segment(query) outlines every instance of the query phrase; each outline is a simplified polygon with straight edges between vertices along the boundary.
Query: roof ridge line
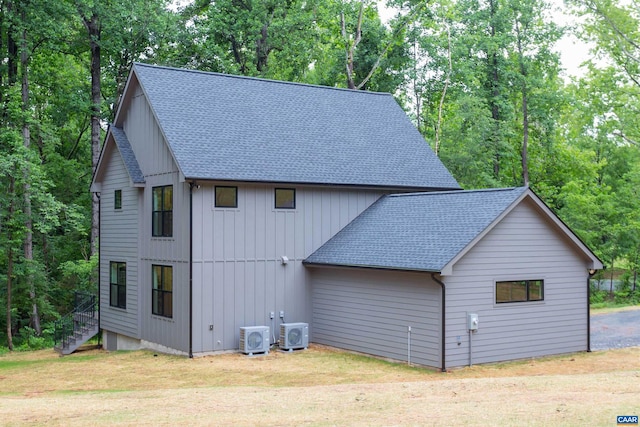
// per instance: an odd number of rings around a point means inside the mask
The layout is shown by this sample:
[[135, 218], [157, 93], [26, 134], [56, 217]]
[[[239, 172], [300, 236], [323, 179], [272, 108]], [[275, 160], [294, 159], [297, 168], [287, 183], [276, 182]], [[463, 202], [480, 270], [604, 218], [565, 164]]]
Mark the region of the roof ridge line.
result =
[[508, 191], [512, 191], [518, 189], [525, 189], [529, 187], [514, 187], [494, 188], [482, 189], [460, 190], [431, 191], [416, 192], [406, 193], [397, 193], [389, 194], [388, 197], [414, 197], [434, 195], [459, 194], [467, 194], [474, 193], [491, 192]]
[[282, 80], [277, 80], [258, 77], [222, 73], [218, 72], [206, 71], [168, 66], [137, 62], [133, 62], [133, 67], [138, 66], [168, 70], [180, 72], [192, 73], [206, 75], [212, 75], [220, 77], [232, 78], [244, 80], [252, 80], [260, 82], [299, 86], [313, 88], [333, 90], [362, 94], [386, 96], [394, 96], [390, 93], [386, 92], [378, 92], [358, 90], [328, 86], [307, 83]]

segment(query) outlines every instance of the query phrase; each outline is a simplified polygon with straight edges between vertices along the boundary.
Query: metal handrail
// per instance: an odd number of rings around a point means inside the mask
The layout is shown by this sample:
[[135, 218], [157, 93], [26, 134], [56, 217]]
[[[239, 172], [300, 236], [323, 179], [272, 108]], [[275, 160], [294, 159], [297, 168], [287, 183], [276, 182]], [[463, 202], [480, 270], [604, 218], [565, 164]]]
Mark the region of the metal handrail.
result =
[[54, 325], [54, 345], [61, 344], [62, 349], [69, 347], [71, 340], [78, 332], [82, 331], [90, 321], [95, 321], [98, 308], [96, 295], [82, 292], [75, 292], [74, 299], [74, 310], [56, 321]]

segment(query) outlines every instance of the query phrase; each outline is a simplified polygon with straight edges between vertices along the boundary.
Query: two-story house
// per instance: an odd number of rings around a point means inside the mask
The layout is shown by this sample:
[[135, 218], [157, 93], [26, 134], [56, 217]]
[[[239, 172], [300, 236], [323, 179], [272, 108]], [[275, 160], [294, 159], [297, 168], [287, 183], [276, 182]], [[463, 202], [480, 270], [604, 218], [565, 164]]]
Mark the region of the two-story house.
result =
[[[100, 193], [100, 314], [106, 349], [149, 348], [191, 356], [238, 349], [240, 327], [269, 325], [272, 343], [278, 341], [279, 325], [285, 322], [308, 322], [311, 341], [440, 368], [532, 356], [588, 350], [588, 270], [603, 268], [600, 260], [527, 188], [463, 191], [430, 148], [391, 95], [135, 64], [104, 145], [91, 190]], [[469, 313], [477, 316], [477, 330], [469, 327]]]

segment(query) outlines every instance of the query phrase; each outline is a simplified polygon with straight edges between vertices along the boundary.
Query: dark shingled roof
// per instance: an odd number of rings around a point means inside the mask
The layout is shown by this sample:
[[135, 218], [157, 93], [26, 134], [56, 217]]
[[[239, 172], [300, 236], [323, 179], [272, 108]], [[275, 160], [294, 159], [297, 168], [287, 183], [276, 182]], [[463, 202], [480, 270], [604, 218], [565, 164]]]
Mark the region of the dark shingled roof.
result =
[[117, 146], [126, 168], [131, 179], [134, 184], [138, 184], [145, 183], [145, 179], [128, 139], [123, 130], [112, 125], [110, 128], [111, 133]]
[[316, 264], [393, 269], [439, 272], [517, 200], [528, 188], [518, 188], [401, 194], [385, 196], [365, 211], [304, 261], [308, 264]]
[[219, 74], [139, 64], [135, 64], [133, 69], [163, 132], [180, 170], [187, 179], [229, 180], [234, 181], [303, 183], [413, 188], [460, 189], [459, 185], [431, 149], [391, 95]]

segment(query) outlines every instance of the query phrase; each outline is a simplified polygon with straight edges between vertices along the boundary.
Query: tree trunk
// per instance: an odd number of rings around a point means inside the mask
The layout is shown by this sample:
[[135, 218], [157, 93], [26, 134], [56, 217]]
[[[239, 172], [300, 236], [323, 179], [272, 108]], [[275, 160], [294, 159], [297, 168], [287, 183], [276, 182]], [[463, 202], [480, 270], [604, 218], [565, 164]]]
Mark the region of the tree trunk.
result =
[[[96, 12], [93, 12], [90, 18], [82, 16], [84, 24], [89, 36], [91, 57], [91, 135], [92, 157], [92, 171], [95, 175], [100, 153], [100, 144], [101, 92], [101, 50], [100, 46], [101, 26], [99, 18]], [[99, 244], [99, 199], [97, 193], [92, 193], [92, 213], [91, 238], [91, 255], [97, 253]]]
[[[271, 19], [261, 27], [260, 36], [256, 41], [256, 68], [258, 72], [262, 73], [266, 73], [268, 66], [268, 59], [271, 49], [269, 45], [268, 34], [269, 27]], [[272, 14], [273, 17], [273, 11]]]
[[[30, 171], [27, 160], [23, 174], [24, 181], [23, 188], [25, 224], [24, 256], [27, 270], [26, 273], [26, 279], [29, 291], [29, 295], [32, 307], [31, 314], [31, 326], [35, 331], [38, 336], [42, 333], [37, 302], [37, 295], [35, 283], [32, 270], [33, 268], [33, 226], [32, 211], [30, 178]], [[22, 97], [22, 109], [25, 115], [22, 129], [23, 143], [25, 148], [29, 149], [30, 145], [30, 131], [29, 122], [27, 118], [29, 109], [29, 79], [28, 74], [29, 58], [27, 42], [27, 32], [23, 29], [22, 34], [20, 60], [22, 71], [22, 83], [21, 87]]]
[[[491, 95], [490, 101], [492, 117], [494, 124], [494, 133], [492, 136], [492, 145], [491, 149], [494, 150], [493, 157], [493, 172], [495, 180], [499, 178], [500, 168], [500, 154], [499, 150], [500, 126], [500, 111], [498, 103], [498, 98], [500, 94], [499, 85], [499, 69], [498, 52], [493, 48], [488, 50], [489, 71], [490, 75]], [[490, 27], [491, 39], [495, 39], [496, 35], [496, 21], [497, 7], [496, 0], [490, 0]]]
[[440, 139], [442, 124], [442, 120], [444, 105], [445, 98], [450, 80], [452, 72], [452, 65], [451, 42], [451, 35], [449, 26], [445, 24], [447, 32], [447, 47], [448, 67], [443, 89], [440, 100], [438, 108], [438, 118], [436, 126], [435, 141], [435, 153], [437, 157], [439, 154], [441, 144]]
[[[9, 20], [7, 32], [7, 51], [8, 49], [7, 68], [8, 84], [11, 86], [17, 82], [18, 68], [18, 46], [14, 37], [13, 36], [14, 28], [11, 20]], [[8, 13], [11, 13], [13, 6], [12, 2], [7, 2], [6, 7]]]
[[362, 31], [361, 31], [364, 7], [364, 3], [361, 1], [359, 12], [355, 38], [352, 44], [347, 34], [344, 14], [342, 11], [340, 16], [341, 20], [341, 30], [345, 45], [345, 61], [347, 80], [347, 87], [350, 89], [357, 89], [355, 82], [354, 71], [354, 60], [355, 50], [361, 39]]
[[614, 297], [614, 262], [612, 259], [611, 266], [610, 282], [609, 297], [612, 301]]
[[522, 79], [521, 96], [522, 94], [523, 134], [523, 140], [521, 156], [522, 164], [522, 171], [523, 185], [527, 187], [529, 186], [528, 155], [528, 139], [529, 135], [528, 106], [527, 74], [524, 62], [524, 54], [523, 50], [519, 23], [517, 21], [515, 26], [517, 37], [517, 43], [520, 66], [520, 71]]
[[[6, 321], [7, 343], [9, 350], [13, 352], [12, 329], [12, 317], [11, 313], [12, 303], [11, 299], [12, 297], [13, 275], [13, 249], [12, 244], [13, 236], [13, 232], [10, 225], [7, 235], [8, 246], [7, 255], [8, 260], [7, 271], [7, 286], [6, 309]], [[13, 198], [15, 193], [14, 180], [13, 175], [9, 179], [9, 195], [10, 201], [8, 215], [9, 219], [13, 218], [15, 207]]]

